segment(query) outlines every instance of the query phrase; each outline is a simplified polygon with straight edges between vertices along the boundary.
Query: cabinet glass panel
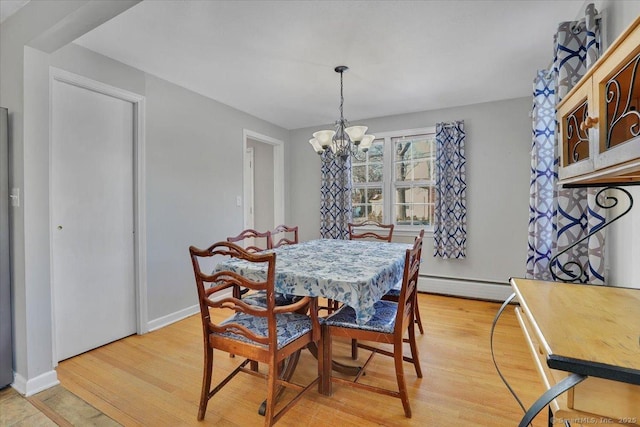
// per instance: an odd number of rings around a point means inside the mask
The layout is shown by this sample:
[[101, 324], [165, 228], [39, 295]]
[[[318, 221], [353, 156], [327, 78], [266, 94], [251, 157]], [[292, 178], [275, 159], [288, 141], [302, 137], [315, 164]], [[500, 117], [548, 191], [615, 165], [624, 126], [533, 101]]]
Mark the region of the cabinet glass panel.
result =
[[588, 115], [588, 103], [586, 98], [577, 108], [573, 110], [563, 118], [564, 122], [565, 135], [564, 136], [566, 143], [564, 146], [566, 151], [564, 155], [566, 166], [589, 158], [589, 143], [588, 130], [581, 128], [580, 124], [584, 123]]
[[640, 48], [635, 55], [615, 74], [605, 83], [606, 123], [607, 135], [604, 149], [607, 150], [636, 137], [640, 134], [640, 71], [639, 67], [640, 59]]

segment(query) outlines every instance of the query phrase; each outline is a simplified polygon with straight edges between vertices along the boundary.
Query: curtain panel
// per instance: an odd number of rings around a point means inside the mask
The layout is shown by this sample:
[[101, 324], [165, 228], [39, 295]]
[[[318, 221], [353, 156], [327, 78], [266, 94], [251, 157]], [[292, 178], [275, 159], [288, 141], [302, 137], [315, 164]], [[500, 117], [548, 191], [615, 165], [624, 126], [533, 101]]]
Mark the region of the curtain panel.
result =
[[321, 185], [320, 228], [320, 234], [321, 238], [332, 239], [348, 239], [348, 224], [352, 219], [351, 192], [351, 160], [350, 157], [345, 160], [339, 159], [334, 159], [329, 162], [323, 161], [321, 168], [321, 177], [322, 181]]
[[532, 112], [532, 126], [531, 171], [528, 236], [527, 277], [543, 280], [552, 280], [551, 274], [549, 270], [549, 263], [555, 251], [555, 219], [557, 208], [556, 182], [557, 178], [556, 128], [555, 107], [556, 103], [555, 88], [555, 73], [543, 70], [538, 72], [534, 82], [534, 100]]
[[466, 258], [466, 165], [464, 120], [450, 123], [437, 123], [436, 128], [436, 183], [435, 187], [436, 195], [434, 218], [434, 257], [449, 258]]
[[[555, 38], [553, 69], [550, 77], [555, 80], [552, 92], [549, 81], [542, 81], [540, 71], [534, 82], [534, 96], [532, 158], [530, 196], [528, 252], [526, 277], [547, 280], [552, 279], [551, 267], [560, 281], [604, 284], [604, 231], [600, 231], [581, 243], [575, 244], [605, 221], [603, 210], [595, 202], [596, 188], [563, 188], [556, 185], [559, 160], [557, 128], [555, 122], [551, 127], [549, 115], [552, 95], [555, 99], [553, 114], [555, 118], [555, 107], [580, 79], [600, 55], [600, 36], [601, 30], [594, 5], [590, 3], [586, 8], [584, 20], [560, 23]], [[553, 265], [549, 266], [550, 260], [559, 253], [574, 244], [573, 248], [556, 259]], [[553, 153], [548, 147], [551, 137], [553, 131]], [[570, 268], [570, 273], [561, 272], [561, 265]]]

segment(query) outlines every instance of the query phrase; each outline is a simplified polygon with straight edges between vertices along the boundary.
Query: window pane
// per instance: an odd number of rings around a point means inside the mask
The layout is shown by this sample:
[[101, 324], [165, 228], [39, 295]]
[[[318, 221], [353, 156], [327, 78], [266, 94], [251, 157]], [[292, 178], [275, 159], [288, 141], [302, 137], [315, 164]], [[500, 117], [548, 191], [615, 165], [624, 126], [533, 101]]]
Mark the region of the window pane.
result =
[[396, 204], [396, 224], [401, 225], [432, 225], [433, 219], [433, 204], [425, 204], [420, 203], [416, 204]]
[[368, 182], [382, 182], [383, 180], [383, 166], [380, 162], [380, 164], [373, 164], [369, 165], [368, 172]]
[[362, 188], [353, 188], [351, 193], [352, 205], [361, 204], [365, 204], [366, 202], [366, 190]]
[[419, 161], [404, 161], [396, 163], [396, 181], [409, 181], [418, 180], [422, 181], [427, 180], [431, 180], [431, 163], [427, 160], [421, 160]]
[[369, 215], [368, 219], [374, 220], [382, 222], [383, 218], [383, 205], [382, 188], [378, 187], [379, 188], [368, 188], [367, 194], [369, 205], [368, 211]]
[[361, 222], [365, 220], [366, 218], [366, 207], [363, 205], [358, 205], [354, 204], [353, 206], [352, 204], [352, 213], [353, 221], [357, 223], [357, 222]]
[[382, 139], [375, 139], [368, 151], [368, 161], [371, 163], [378, 163], [382, 164], [383, 160], [383, 146], [384, 140]]
[[432, 142], [431, 138], [427, 139], [428, 138], [422, 138], [418, 139], [413, 139], [411, 146], [411, 159], [423, 159], [431, 156], [432, 148]]
[[428, 188], [424, 187], [412, 187], [408, 192], [410, 195], [410, 201], [414, 203], [426, 203], [430, 202], [429, 196], [430, 192]]
[[369, 203], [374, 204], [382, 204], [382, 189], [380, 188], [369, 188], [367, 192], [368, 200]]
[[396, 204], [395, 224], [400, 225], [411, 225], [410, 212], [409, 205], [403, 204]]
[[412, 194], [413, 196], [413, 194], [410, 187], [399, 187], [401, 188], [396, 188], [396, 203], [399, 204], [412, 203], [413, 201]]
[[367, 166], [363, 165], [354, 166], [356, 165], [352, 166], [352, 181], [355, 183], [359, 183], [366, 182], [366, 167]]
[[418, 135], [415, 136], [392, 138], [397, 161], [404, 160], [415, 160], [433, 157], [435, 152], [434, 148], [435, 140], [434, 142], [435, 135]]

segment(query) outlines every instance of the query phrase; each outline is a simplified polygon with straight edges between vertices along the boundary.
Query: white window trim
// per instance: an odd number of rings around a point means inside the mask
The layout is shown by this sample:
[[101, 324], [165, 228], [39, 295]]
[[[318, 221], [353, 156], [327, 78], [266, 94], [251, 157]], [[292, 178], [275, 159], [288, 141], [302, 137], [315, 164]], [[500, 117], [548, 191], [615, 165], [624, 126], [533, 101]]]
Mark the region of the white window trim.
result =
[[[383, 204], [383, 217], [385, 223], [393, 223], [391, 219], [393, 216], [392, 210], [395, 203], [394, 180], [393, 179], [393, 161], [385, 161], [383, 163], [383, 185], [382, 192], [383, 200], [389, 200], [392, 202]], [[383, 159], [394, 159], [393, 145], [391, 139], [393, 138], [412, 135], [427, 134], [436, 132], [436, 126], [429, 126], [431, 127], [418, 128], [376, 133], [376, 139], [384, 139], [383, 150]], [[425, 236], [433, 237], [433, 226], [426, 227], [414, 226], [401, 226], [396, 224], [394, 228], [394, 235], [403, 236], [415, 236], [416, 231], [423, 229], [425, 230]], [[366, 184], [359, 187], [366, 187]]]

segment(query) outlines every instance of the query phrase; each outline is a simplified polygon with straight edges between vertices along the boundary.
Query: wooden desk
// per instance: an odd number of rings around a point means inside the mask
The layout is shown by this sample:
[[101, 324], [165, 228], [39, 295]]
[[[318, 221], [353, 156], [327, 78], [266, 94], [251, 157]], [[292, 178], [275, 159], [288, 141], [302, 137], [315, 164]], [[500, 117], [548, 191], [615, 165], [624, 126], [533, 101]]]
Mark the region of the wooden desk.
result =
[[520, 304], [515, 310], [531, 349], [538, 369], [548, 390], [528, 411], [519, 426], [526, 426], [547, 403], [554, 414], [548, 425], [557, 425], [567, 421], [575, 425], [640, 425], [640, 290], [634, 289], [560, 283], [521, 279], [511, 279], [511, 283]]

